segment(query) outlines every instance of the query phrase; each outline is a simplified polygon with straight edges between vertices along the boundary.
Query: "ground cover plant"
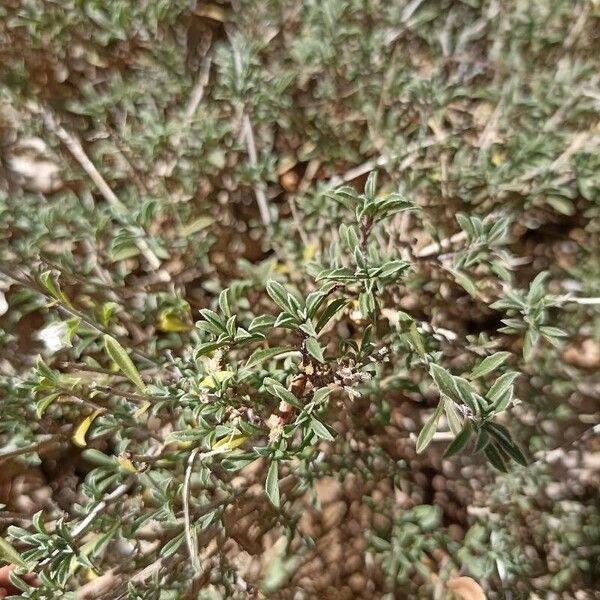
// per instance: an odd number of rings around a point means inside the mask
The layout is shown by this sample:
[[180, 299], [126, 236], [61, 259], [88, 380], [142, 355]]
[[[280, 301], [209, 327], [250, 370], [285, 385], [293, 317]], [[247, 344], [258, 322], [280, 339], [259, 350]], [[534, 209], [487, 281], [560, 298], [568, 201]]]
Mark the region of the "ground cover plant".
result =
[[32, 599], [321, 598], [594, 598], [600, 582], [599, 299], [600, 89], [598, 71], [600, 4], [591, 0], [564, 0], [258, 1], [7, 0], [0, 9], [0, 461], [0, 595]]

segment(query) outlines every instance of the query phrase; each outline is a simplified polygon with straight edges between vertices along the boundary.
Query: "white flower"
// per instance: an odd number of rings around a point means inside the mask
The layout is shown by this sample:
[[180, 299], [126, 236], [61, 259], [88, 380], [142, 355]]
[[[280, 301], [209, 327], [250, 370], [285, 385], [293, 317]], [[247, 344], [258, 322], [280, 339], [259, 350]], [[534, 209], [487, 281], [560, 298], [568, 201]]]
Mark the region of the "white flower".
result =
[[46, 351], [50, 354], [55, 353], [65, 348], [71, 347], [71, 332], [68, 323], [60, 321], [62, 322], [54, 322], [39, 330], [36, 337], [44, 344]]
[[0, 316], [4, 315], [8, 310], [8, 304], [6, 300], [4, 292], [0, 291]]

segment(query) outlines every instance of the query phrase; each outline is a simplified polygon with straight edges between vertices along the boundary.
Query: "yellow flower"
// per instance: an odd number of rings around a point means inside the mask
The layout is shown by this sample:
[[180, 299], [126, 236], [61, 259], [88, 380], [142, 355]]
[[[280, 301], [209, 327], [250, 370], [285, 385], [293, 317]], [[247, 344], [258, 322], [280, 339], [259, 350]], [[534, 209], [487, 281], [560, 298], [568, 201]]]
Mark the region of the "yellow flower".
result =
[[87, 444], [86, 435], [91, 425], [97, 416], [98, 416], [104, 411], [96, 410], [84, 419], [77, 428], [75, 432], [72, 437], [72, 440], [74, 444], [80, 447], [85, 447]]
[[199, 387], [204, 387], [210, 389], [216, 388], [218, 383], [220, 383], [233, 376], [234, 374], [232, 371], [222, 370], [211, 373], [199, 382]]
[[306, 263], [310, 262], [314, 257], [319, 247], [317, 242], [313, 241], [307, 245], [304, 249], [303, 254], [303, 261]]
[[159, 314], [158, 329], [164, 332], [170, 333], [173, 332], [184, 332], [192, 330], [192, 325], [184, 321], [175, 313], [170, 309], [165, 309]]
[[213, 444], [211, 450], [220, 450], [225, 451], [232, 450], [238, 447], [244, 443], [248, 438], [248, 436], [239, 434], [241, 435], [227, 436], [222, 438]]

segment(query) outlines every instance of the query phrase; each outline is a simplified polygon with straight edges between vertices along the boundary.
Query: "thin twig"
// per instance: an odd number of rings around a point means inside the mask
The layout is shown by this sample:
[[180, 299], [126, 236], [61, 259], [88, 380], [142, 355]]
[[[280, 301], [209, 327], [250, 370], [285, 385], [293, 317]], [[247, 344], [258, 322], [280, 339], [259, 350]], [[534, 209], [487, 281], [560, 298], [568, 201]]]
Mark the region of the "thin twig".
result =
[[150, 192], [146, 184], [142, 179], [137, 169], [127, 156], [127, 149], [117, 132], [107, 125], [107, 134], [109, 138], [114, 144], [114, 148], [119, 157], [125, 164], [134, 183], [142, 194], [149, 195]]
[[298, 186], [297, 195], [303, 195], [307, 191], [318, 172], [321, 165], [321, 161], [317, 159], [311, 159], [306, 167], [305, 172]]
[[342, 184], [347, 183], [380, 167], [385, 166], [394, 160], [403, 158], [399, 166], [400, 171], [408, 167], [414, 160], [420, 151], [436, 145], [441, 145], [449, 139], [465, 132], [471, 128], [466, 127], [457, 131], [444, 134], [443, 136], [430, 136], [420, 141], [415, 142], [409, 145], [406, 152], [373, 158], [347, 171], [341, 175], [333, 176], [325, 185], [325, 189], [332, 189]]
[[[133, 486], [135, 479], [132, 478], [120, 485], [112, 492], [106, 496], [88, 514], [79, 524], [75, 526], [71, 533], [71, 539], [76, 540], [83, 535], [85, 531], [102, 512], [107, 509], [110, 504], [122, 496]], [[38, 563], [42, 568], [53, 560], [52, 559], [62, 552], [59, 547]]]
[[[121, 563], [119, 566], [114, 568], [95, 579], [83, 585], [77, 590], [76, 597], [81, 600], [95, 600], [100, 597], [106, 597], [105, 594], [110, 592], [111, 596], [121, 583], [122, 578], [120, 574], [124, 567]], [[177, 556], [159, 558], [139, 571], [127, 580], [133, 583], [142, 583], [159, 571], [167, 564], [174, 564], [182, 559]], [[151, 548], [144, 554], [149, 555], [156, 551], [154, 543]], [[119, 597], [120, 593], [117, 591], [114, 597]]]
[[169, 398], [165, 397], [139, 394], [101, 385], [92, 385], [91, 391], [97, 391], [125, 398], [134, 402], [141, 402], [143, 403], [152, 400], [157, 402], [166, 400]]
[[494, 142], [498, 123], [503, 110], [505, 102], [506, 93], [505, 91], [496, 106], [484, 129], [479, 137], [478, 143], [479, 151], [480, 153], [487, 149], [490, 144]]
[[[254, 135], [250, 119], [248, 115], [244, 113], [242, 120], [242, 126], [247, 147], [250, 165], [254, 168], [258, 166], [257, 154]], [[262, 221], [267, 229], [271, 229], [271, 219], [268, 207], [266, 195], [260, 185], [255, 185], [254, 188], [255, 195]]]
[[300, 237], [305, 248], [309, 245], [310, 241], [302, 225], [302, 223], [296, 207], [296, 198], [292, 195], [288, 195], [288, 203], [290, 207], [291, 212], [293, 221], [296, 229]]
[[[176, 120], [173, 125], [177, 128], [177, 132], [173, 137], [171, 143], [173, 147], [177, 147], [181, 142], [185, 130], [188, 129], [198, 108], [203, 98], [209, 79], [212, 62], [212, 56], [208, 51], [203, 58], [198, 75], [183, 112], [183, 116]], [[210, 46], [210, 40], [207, 45]]]
[[575, 303], [581, 305], [600, 305], [600, 297], [574, 297], [567, 294], [567, 295], [559, 297], [559, 301], [562, 303]]
[[309, 246], [310, 242], [309, 238], [302, 224], [302, 220], [298, 212], [296, 205], [296, 201], [298, 197], [304, 195], [310, 186], [320, 167], [321, 163], [318, 159], [311, 159], [306, 168], [303, 177], [298, 186], [296, 193], [288, 195], [288, 200], [294, 224], [302, 241], [305, 248]]
[[[121, 574], [125, 569], [125, 565], [113, 569], [92, 582], [86, 584], [78, 590], [77, 597], [82, 600], [87, 600], [93, 598], [110, 598], [114, 600], [124, 599], [123, 585], [127, 582], [141, 584], [154, 575], [159, 575], [168, 566], [181, 562], [182, 557], [176, 554], [170, 557], [159, 558], [133, 575], [128, 577]], [[199, 533], [199, 543], [204, 548], [203, 559], [209, 557], [213, 552], [208, 543], [215, 537], [220, 530], [215, 524]], [[250, 498], [244, 502], [237, 516], [241, 518], [257, 509], [265, 497], [261, 495]], [[282, 494], [289, 493], [297, 479], [292, 475], [288, 475], [279, 481], [279, 486]], [[219, 505], [227, 503], [229, 499], [225, 498], [202, 507], [198, 512], [194, 512], [194, 517], [199, 517], [213, 510]], [[248, 488], [235, 491], [235, 497], [239, 498], [247, 494]], [[206, 452], [206, 456], [222, 452], [222, 450]]]
[[586, 4], [580, 11], [579, 15], [577, 19], [571, 28], [568, 34], [565, 38], [563, 44], [563, 48], [568, 51], [575, 43], [583, 30], [585, 28], [591, 7], [590, 5]]
[[11, 459], [27, 454], [29, 454], [50, 448], [62, 442], [66, 439], [66, 435], [64, 434], [58, 434], [43, 436], [41, 436], [39, 440], [33, 443], [17, 448], [4, 450], [0, 451], [0, 464], [5, 461]]
[[183, 499], [184, 521], [185, 536], [188, 553], [195, 572], [198, 572], [200, 566], [198, 560], [196, 546], [191, 529], [190, 506], [190, 488], [191, 478], [195, 461], [200, 450], [199, 447], [192, 450], [188, 459], [185, 475], [183, 489]]
[[90, 512], [72, 531], [71, 536], [73, 539], [77, 539], [84, 533], [87, 528], [109, 505], [111, 503], [125, 494], [133, 485], [136, 479], [132, 478], [117, 487], [114, 491], [109, 494], [93, 508]]
[[[443, 251], [448, 250], [457, 243], [462, 242], [468, 239], [468, 234], [464, 231], [460, 231], [447, 238], [429, 244], [414, 254], [415, 258], [421, 259], [437, 255]], [[504, 216], [502, 212], [495, 211], [484, 217], [483, 221], [486, 224], [490, 222], [495, 221]]]
[[104, 198], [114, 208], [125, 212], [126, 208], [109, 186], [85, 152], [80, 141], [63, 127], [57, 123], [53, 114], [46, 107], [40, 106], [38, 110], [47, 129], [59, 138], [77, 161], [81, 167], [92, 180]]
[[[36, 106], [35, 110], [40, 114], [47, 129], [59, 138], [75, 159], [90, 178], [114, 211], [114, 215], [118, 218], [118, 213], [124, 213], [126, 208], [109, 186], [85, 152], [80, 141], [62, 126], [58, 124], [51, 111], [43, 106]], [[141, 238], [135, 238], [135, 243], [153, 270], [160, 270], [161, 262], [150, 248], [145, 240]], [[169, 275], [165, 270], [162, 274], [166, 280], [171, 280]]]
[[[242, 106], [242, 134], [246, 144], [250, 166], [255, 170], [258, 165], [258, 158], [253, 129], [249, 116], [243, 111], [245, 110]], [[254, 186], [255, 196], [261, 218], [265, 227], [271, 232], [271, 219], [266, 196], [262, 187], [258, 184]], [[242, 63], [239, 49], [232, 35], [228, 31], [228, 34], [233, 54], [235, 69], [238, 76], [242, 76]]]
[[559, 157], [557, 157], [551, 164], [545, 163], [526, 172], [515, 179], [514, 182], [522, 183], [526, 183], [547, 172], [555, 172], [562, 168], [566, 167], [569, 158], [575, 153], [587, 142], [591, 140], [595, 142], [592, 147], [595, 148], [597, 145], [597, 136], [592, 134], [598, 123], [587, 131], [578, 133], [572, 137], [570, 143]]
[[573, 439], [566, 443], [552, 450], [546, 450], [540, 451], [535, 454], [535, 463], [540, 463], [544, 462], [548, 463], [552, 463], [561, 458], [570, 447], [585, 441], [596, 435], [600, 435], [600, 424], [597, 424], [585, 430]]
[[195, 84], [193, 88], [184, 111], [185, 119], [185, 124], [188, 125], [192, 119], [204, 95], [205, 90], [209, 80], [210, 70], [212, 62], [212, 57], [210, 54], [206, 54], [203, 59], [201, 64], [199, 73]]
[[468, 235], [465, 231], [461, 231], [447, 238], [429, 244], [414, 254], [416, 258], [425, 258], [437, 255], [442, 251], [450, 249], [454, 245], [467, 239]]
[[192, 533], [191, 525], [190, 506], [190, 489], [191, 479], [195, 462], [198, 456], [202, 459], [227, 452], [231, 449], [225, 444], [217, 448], [206, 452], [200, 453], [201, 448], [199, 447], [193, 449], [189, 456], [185, 473], [182, 493], [183, 499], [184, 523], [186, 543], [192, 566], [197, 573], [200, 568], [198, 560], [196, 543]]
[[[29, 276], [27, 278], [21, 277], [0, 265], [0, 274], [28, 289], [35, 291], [54, 303], [57, 309], [64, 314], [72, 318], [76, 318], [93, 330], [99, 334], [111, 335], [106, 328], [92, 320], [72, 305], [68, 306], [51, 296], [43, 289]], [[133, 355], [155, 366], [160, 367], [159, 363], [149, 355], [144, 352], [130, 346]]]
[[[96, 250], [90, 240], [83, 239], [82, 244], [90, 259], [92, 268], [102, 282], [99, 286], [104, 290], [110, 299], [116, 306], [116, 313], [128, 330], [135, 344], [144, 341], [144, 334], [138, 324], [131, 318], [129, 314], [121, 305], [121, 298], [116, 294], [112, 285], [112, 278], [109, 272], [99, 262]], [[57, 270], [62, 275], [72, 279], [81, 284], [86, 285], [90, 282], [84, 278], [64, 270], [62, 266], [54, 262], [43, 256], [39, 256], [40, 261]]]

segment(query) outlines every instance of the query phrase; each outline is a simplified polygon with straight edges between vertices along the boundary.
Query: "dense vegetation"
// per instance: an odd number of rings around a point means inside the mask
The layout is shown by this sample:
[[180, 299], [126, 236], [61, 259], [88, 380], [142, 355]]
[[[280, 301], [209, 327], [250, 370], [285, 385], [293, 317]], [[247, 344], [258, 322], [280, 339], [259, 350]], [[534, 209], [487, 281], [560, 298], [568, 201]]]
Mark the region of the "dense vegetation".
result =
[[0, 559], [18, 568], [11, 576], [14, 593], [30, 599], [321, 598], [593, 598], [600, 581], [599, 345], [600, 230], [600, 4], [591, 0], [417, 0], [393, 2], [374, 0], [246, 0], [228, 3], [174, 0], [6, 0], [0, 7], [0, 462]]

